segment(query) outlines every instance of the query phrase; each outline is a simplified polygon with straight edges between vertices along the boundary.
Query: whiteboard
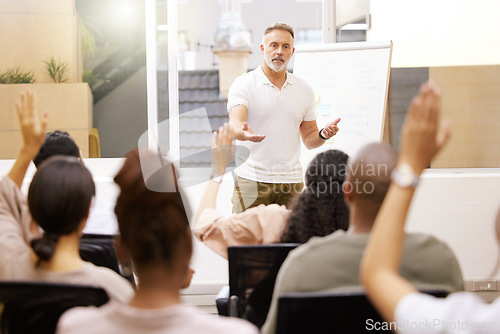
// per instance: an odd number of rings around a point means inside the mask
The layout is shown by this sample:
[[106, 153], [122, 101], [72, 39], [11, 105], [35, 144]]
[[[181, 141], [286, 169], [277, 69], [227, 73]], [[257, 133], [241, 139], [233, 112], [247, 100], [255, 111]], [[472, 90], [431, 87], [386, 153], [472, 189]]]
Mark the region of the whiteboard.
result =
[[375, 43], [370, 42], [343, 43], [296, 46], [293, 74], [305, 80], [313, 87], [316, 101], [316, 112], [318, 128], [323, 128], [325, 124], [339, 117], [341, 118], [338, 134], [317, 149], [309, 150], [302, 144], [301, 159], [302, 166], [306, 167], [315, 155], [323, 151], [331, 149], [339, 149], [352, 156], [363, 146], [368, 143], [381, 141], [383, 133], [385, 118], [392, 49], [392, 41]]

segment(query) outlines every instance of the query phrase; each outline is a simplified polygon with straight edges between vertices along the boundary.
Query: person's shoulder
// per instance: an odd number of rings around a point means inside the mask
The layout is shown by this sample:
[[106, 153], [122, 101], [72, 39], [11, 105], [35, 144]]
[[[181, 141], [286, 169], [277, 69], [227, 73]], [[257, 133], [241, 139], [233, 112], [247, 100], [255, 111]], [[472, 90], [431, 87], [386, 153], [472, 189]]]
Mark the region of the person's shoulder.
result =
[[312, 86], [304, 79], [300, 77], [293, 74], [294, 73], [287, 72], [288, 80], [293, 84], [299, 85], [307, 88], [312, 90]]
[[101, 276], [106, 278], [115, 279], [119, 281], [125, 281], [126, 283], [126, 279], [111, 269], [106, 267], [98, 266], [90, 262], [86, 261], [84, 261], [83, 266], [83, 271], [89, 275], [94, 276]]
[[180, 307], [185, 314], [189, 317], [189, 322], [193, 331], [201, 331], [208, 334], [212, 333], [223, 334], [227, 333], [250, 334], [255, 334], [259, 333], [258, 328], [247, 321], [238, 318], [224, 317], [205, 313], [191, 306], [183, 305]]
[[[395, 321], [402, 324], [407, 323], [419, 323], [431, 320], [431, 319], [445, 321], [453, 321], [459, 318], [461, 323], [469, 326], [475, 324], [489, 324], [497, 326], [496, 320], [500, 306], [499, 299], [490, 304], [475, 294], [468, 292], [456, 292], [449, 295], [445, 298], [438, 298], [422, 293], [415, 292], [404, 296], [399, 300], [395, 310]], [[485, 331], [488, 333], [497, 333], [498, 329], [494, 331]]]
[[405, 240], [405, 248], [409, 248], [414, 249], [414, 248], [421, 249], [437, 249], [450, 250], [449, 246], [443, 241], [430, 234], [418, 233], [406, 233]]
[[282, 224], [286, 223], [286, 221], [291, 211], [283, 205], [273, 204], [266, 205], [261, 203], [260, 205], [251, 208], [239, 213], [234, 213], [229, 216], [228, 219], [232, 224], [236, 221], [243, 222], [244, 224], [253, 223], [268, 225]]
[[342, 230], [338, 230], [328, 235], [321, 237], [314, 237], [310, 238], [307, 242], [299, 246], [295, 249], [291, 251], [287, 258], [287, 261], [301, 261], [305, 258], [311, 257], [314, 258], [319, 254], [324, 254], [328, 248], [336, 247], [339, 243], [348, 238], [348, 234]]
[[5, 176], [0, 177], [0, 194], [2, 198], [8, 201], [14, 201], [19, 202], [22, 204], [26, 204], [27, 200], [26, 196], [16, 184], [8, 175], [3, 175]]
[[253, 208], [248, 209], [244, 212], [252, 210], [251, 212], [257, 212], [255, 213], [261, 212], [265, 212], [275, 214], [280, 214], [288, 216], [289, 215], [291, 211], [284, 205], [280, 205], [275, 203], [267, 205], [261, 204]]
[[97, 266], [92, 263], [84, 261], [83, 271], [84, 271], [86, 275], [90, 277], [95, 285], [101, 286], [110, 294], [114, 295], [108, 297], [117, 297], [118, 300], [125, 301], [129, 299], [133, 295], [134, 291], [131, 283], [122, 276], [109, 268]]
[[60, 334], [67, 333], [85, 333], [90, 330], [89, 325], [101, 323], [106, 314], [108, 309], [113, 306], [110, 304], [108, 304], [98, 308], [94, 306], [80, 307], [72, 308], [63, 313], [59, 320], [56, 333]]

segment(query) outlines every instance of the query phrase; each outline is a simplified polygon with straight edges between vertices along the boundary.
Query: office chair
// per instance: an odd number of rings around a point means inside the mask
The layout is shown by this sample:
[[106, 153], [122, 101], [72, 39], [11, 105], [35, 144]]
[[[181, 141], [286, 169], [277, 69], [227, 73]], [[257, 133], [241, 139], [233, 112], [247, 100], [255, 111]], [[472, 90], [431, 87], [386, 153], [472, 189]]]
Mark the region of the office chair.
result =
[[[367, 299], [364, 291], [354, 291], [352, 292], [311, 292], [287, 293], [280, 296], [278, 302], [278, 310], [276, 328], [276, 334], [302, 334], [307, 333], [324, 334], [328, 333], [357, 334], [367, 333], [372, 330], [378, 333], [392, 333], [392, 331], [381, 328], [382, 324], [390, 325], [386, 323]], [[440, 290], [427, 290], [422, 292], [426, 293], [439, 297], [446, 297], [447, 292]], [[381, 326], [375, 327], [376, 323]]]
[[0, 281], [0, 334], [34, 333], [54, 333], [59, 319], [62, 313], [70, 308], [78, 306], [100, 306], [106, 303], [109, 299], [107, 294], [102, 288], [90, 286], [55, 283], [39, 282], [19, 282]]
[[121, 275], [114, 244], [113, 235], [89, 234], [85, 234], [81, 236], [79, 248], [82, 259], [98, 266], [106, 267], [111, 269]]
[[279, 269], [290, 251], [297, 247], [300, 244], [292, 243], [276, 243], [278, 244], [232, 246], [228, 247], [229, 277], [229, 294], [223, 297], [220, 293], [215, 301], [220, 315], [226, 315], [239, 317], [243, 317], [260, 327], [265, 320], [270, 304], [275, 281]]
[[135, 286], [135, 281], [132, 273], [129, 267], [131, 265], [121, 263], [118, 259], [114, 242], [115, 235], [87, 234], [83, 234], [80, 240], [79, 251], [83, 260], [90, 262], [96, 265], [109, 268], [121, 275], [128, 280]]

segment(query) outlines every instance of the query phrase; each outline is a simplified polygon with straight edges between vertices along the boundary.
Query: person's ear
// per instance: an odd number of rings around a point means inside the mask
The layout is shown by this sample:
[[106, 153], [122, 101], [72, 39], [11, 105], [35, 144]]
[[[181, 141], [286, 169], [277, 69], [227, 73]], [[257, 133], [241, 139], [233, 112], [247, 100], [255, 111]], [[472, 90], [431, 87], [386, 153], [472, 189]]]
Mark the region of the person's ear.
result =
[[352, 202], [353, 194], [353, 188], [352, 184], [348, 181], [345, 181], [343, 184], [343, 190], [344, 196], [346, 203], [350, 204]]
[[264, 53], [264, 45], [262, 44], [261, 43], [260, 48], [263, 55]]

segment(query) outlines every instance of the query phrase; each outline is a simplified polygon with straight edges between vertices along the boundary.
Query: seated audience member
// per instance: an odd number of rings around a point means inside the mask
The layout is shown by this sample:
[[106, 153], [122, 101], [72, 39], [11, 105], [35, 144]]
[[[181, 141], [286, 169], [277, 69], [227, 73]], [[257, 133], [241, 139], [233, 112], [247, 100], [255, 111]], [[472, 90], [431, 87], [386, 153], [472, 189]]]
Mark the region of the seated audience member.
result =
[[[52, 132], [47, 133], [43, 144], [35, 158], [33, 160], [34, 165], [38, 168], [45, 160], [55, 155], [72, 156], [77, 158], [84, 162], [81, 158], [81, 151], [73, 139], [67, 132], [57, 130]], [[118, 228], [115, 214], [114, 213], [114, 204], [102, 201], [95, 197], [94, 197], [88, 219], [83, 232], [90, 234], [118, 234]]]
[[[158, 155], [147, 151], [134, 150], [127, 155], [125, 163], [115, 178], [115, 182], [120, 186], [120, 192], [115, 209], [118, 219], [122, 246], [130, 254], [138, 279], [138, 288], [136, 294], [128, 304], [109, 303], [101, 308], [75, 308], [64, 314], [59, 322], [58, 333], [258, 333], [256, 328], [244, 320], [235, 318], [227, 318], [203, 313], [194, 307], [181, 305], [179, 290], [185, 285], [186, 277], [192, 253], [192, 236], [186, 213], [173, 171], [174, 167], [166, 160], [163, 166], [164, 172], [156, 173], [145, 182], [140, 168], [151, 164], [151, 160], [158, 164]], [[162, 192], [149, 190], [146, 185], [154, 184], [155, 190], [166, 189]]]
[[[350, 219], [348, 232], [338, 230], [329, 236], [313, 239], [289, 253], [278, 274], [270, 310], [263, 329], [263, 333], [275, 333], [278, 299], [282, 293], [345, 290], [362, 290], [359, 280], [359, 265], [374, 222], [390, 183], [390, 176], [397, 160], [397, 154], [389, 144], [374, 143], [363, 147], [348, 163], [346, 180], [344, 184], [344, 195], [350, 209]], [[405, 241], [402, 259], [401, 274], [422, 289], [441, 289], [452, 292], [463, 289], [463, 279], [457, 259], [449, 247], [432, 236], [410, 233], [405, 235]]]
[[[216, 199], [220, 182], [212, 178], [208, 183], [198, 211], [194, 231], [196, 237], [221, 256], [227, 258], [227, 247], [231, 246], [251, 244], [267, 244], [280, 242], [297, 243], [303, 243], [313, 236], [325, 236], [339, 229], [346, 230], [348, 226], [349, 212], [342, 195], [342, 186], [345, 176], [345, 168], [348, 157], [345, 153], [337, 150], [330, 150], [318, 154], [309, 165], [305, 177], [306, 188], [303, 193], [292, 200], [291, 211], [283, 205], [272, 204], [267, 206], [263, 204], [240, 213], [225, 217], [219, 211], [215, 210]], [[231, 160], [234, 149], [230, 135], [229, 126], [226, 124], [218, 130], [220, 134], [214, 133], [212, 148], [216, 154], [212, 158], [213, 175], [217, 177], [224, 174], [224, 167], [228, 165]], [[220, 158], [216, 155], [220, 152]]]
[[[0, 280], [36, 280], [59, 283], [79, 284], [100, 286], [105, 289], [111, 299], [126, 302], [133, 296], [133, 289], [129, 282], [108, 268], [98, 267], [81, 259], [79, 253], [79, 238], [84, 227], [95, 190], [94, 182], [90, 173], [78, 159], [73, 157], [53, 157], [42, 164], [35, 174], [29, 188], [27, 201], [20, 188], [31, 160], [35, 157], [44, 140], [47, 121], [46, 115], [40, 115], [36, 108], [35, 98], [32, 93], [22, 93], [20, 102], [16, 104], [23, 140], [23, 144], [18, 156], [9, 174], [0, 179]], [[38, 226], [44, 231], [41, 237]]]
[[466, 292], [453, 293], [443, 300], [417, 292], [417, 288], [398, 271], [405, 237], [404, 225], [419, 176], [446, 142], [450, 131], [446, 124], [439, 129], [438, 122], [440, 107], [440, 90], [430, 82], [421, 86], [419, 95], [412, 100], [401, 133], [401, 152], [396, 167], [398, 171], [393, 179], [386, 198], [376, 219], [375, 227], [363, 257], [361, 268], [361, 281], [372, 303], [386, 320], [401, 333], [499, 333], [500, 299], [488, 304], [475, 294]]

